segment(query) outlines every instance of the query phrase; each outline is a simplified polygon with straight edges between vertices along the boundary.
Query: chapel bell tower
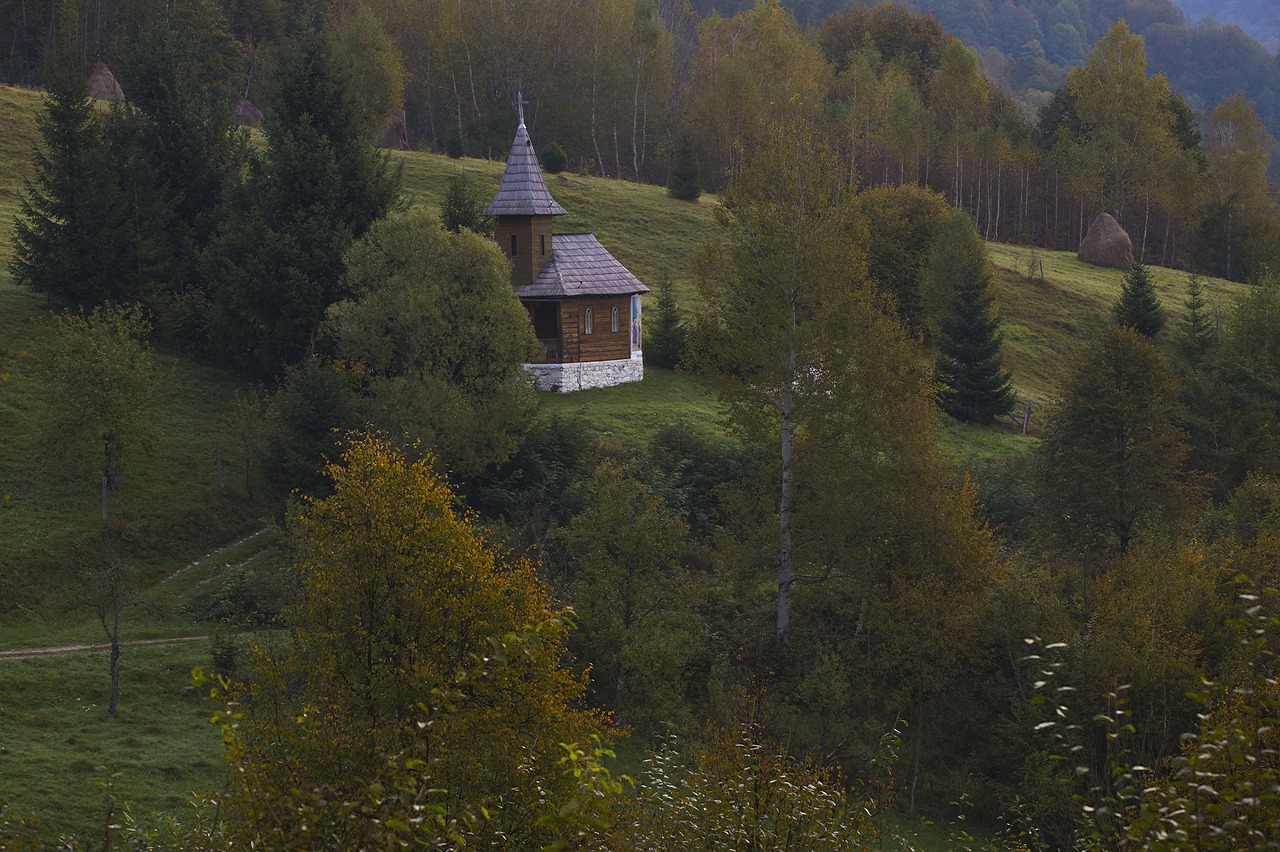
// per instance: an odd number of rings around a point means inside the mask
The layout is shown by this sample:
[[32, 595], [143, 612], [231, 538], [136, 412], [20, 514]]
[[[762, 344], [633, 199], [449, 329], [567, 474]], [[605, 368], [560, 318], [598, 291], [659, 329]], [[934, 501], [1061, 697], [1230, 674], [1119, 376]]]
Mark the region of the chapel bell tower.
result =
[[552, 255], [552, 217], [567, 213], [547, 190], [537, 158], [525, 125], [522, 98], [519, 98], [519, 125], [497, 195], [494, 200], [483, 212], [496, 218], [496, 241], [512, 263], [511, 283], [514, 288], [529, 284], [536, 278]]

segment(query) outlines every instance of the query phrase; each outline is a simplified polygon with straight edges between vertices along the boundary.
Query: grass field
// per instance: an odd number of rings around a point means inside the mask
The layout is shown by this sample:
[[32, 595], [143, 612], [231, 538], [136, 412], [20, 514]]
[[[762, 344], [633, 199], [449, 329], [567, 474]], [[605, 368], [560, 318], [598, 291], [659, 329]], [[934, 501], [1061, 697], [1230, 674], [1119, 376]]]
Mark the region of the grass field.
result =
[[[989, 254], [997, 272], [996, 284], [1005, 340], [1005, 357], [1014, 374], [1014, 384], [1020, 398], [1049, 403], [1056, 397], [1059, 378], [1081, 344], [1110, 323], [1112, 307], [1119, 298], [1124, 272], [1091, 266], [1078, 260], [1073, 253], [988, 243]], [[1185, 311], [1187, 273], [1151, 266], [1152, 281], [1167, 315], [1167, 337]], [[1205, 277], [1205, 298], [1211, 309], [1224, 317], [1234, 300], [1248, 288], [1244, 285]], [[1034, 275], [1028, 275], [1035, 260]], [[1041, 261], [1044, 278], [1040, 277]]]
[[[77, 556], [96, 539], [103, 525], [96, 449], [58, 441], [45, 414], [45, 378], [41, 369], [50, 341], [39, 299], [16, 287], [6, 274], [0, 274], [0, 379], [0, 435], [0, 535], [0, 614], [66, 597], [57, 593], [80, 569]], [[172, 565], [184, 563], [260, 525], [263, 505], [246, 497], [242, 469], [245, 450], [232, 417], [236, 392], [246, 389], [243, 382], [227, 374], [175, 356], [157, 355], [165, 379], [141, 443], [130, 448], [125, 462], [123, 487], [109, 496], [107, 513], [112, 523], [129, 531], [124, 553], [149, 577], [158, 577]], [[217, 458], [222, 453], [224, 489], [219, 487]]]
[[115, 795], [140, 818], [159, 812], [182, 813], [195, 795], [216, 792], [225, 777], [219, 730], [209, 722], [213, 709], [205, 690], [186, 691], [193, 667], [211, 668], [211, 655], [207, 642], [170, 647], [126, 648], [121, 657], [122, 677], [119, 711], [114, 719], [107, 714], [108, 664], [106, 652], [78, 654], [48, 659], [0, 661], [0, 801], [9, 801], [14, 817], [37, 812], [45, 841], [77, 833], [85, 838], [101, 832], [106, 813], [105, 784], [115, 772]]

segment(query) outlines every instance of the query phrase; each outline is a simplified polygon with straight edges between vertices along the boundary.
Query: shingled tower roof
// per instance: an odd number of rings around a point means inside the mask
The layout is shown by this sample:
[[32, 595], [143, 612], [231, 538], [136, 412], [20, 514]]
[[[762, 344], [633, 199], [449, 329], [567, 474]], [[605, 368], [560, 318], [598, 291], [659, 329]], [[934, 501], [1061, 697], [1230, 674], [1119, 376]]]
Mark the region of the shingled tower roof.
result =
[[534, 149], [523, 120], [523, 111], [521, 107], [521, 119], [496, 198], [482, 213], [492, 216], [532, 216], [563, 215], [567, 212], [556, 202], [547, 189]]

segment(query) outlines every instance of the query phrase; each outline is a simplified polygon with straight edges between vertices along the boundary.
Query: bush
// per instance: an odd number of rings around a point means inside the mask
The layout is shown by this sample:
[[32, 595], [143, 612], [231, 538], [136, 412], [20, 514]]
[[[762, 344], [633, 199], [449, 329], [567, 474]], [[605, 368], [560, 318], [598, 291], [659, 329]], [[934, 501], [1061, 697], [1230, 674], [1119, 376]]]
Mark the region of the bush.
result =
[[562, 146], [553, 141], [544, 147], [539, 154], [539, 158], [544, 171], [551, 174], [558, 174], [564, 171], [568, 165], [567, 155]]
[[674, 152], [668, 184], [668, 196], [680, 200], [695, 201], [701, 196], [702, 188], [697, 153], [694, 141], [690, 135], [686, 134], [680, 137]]

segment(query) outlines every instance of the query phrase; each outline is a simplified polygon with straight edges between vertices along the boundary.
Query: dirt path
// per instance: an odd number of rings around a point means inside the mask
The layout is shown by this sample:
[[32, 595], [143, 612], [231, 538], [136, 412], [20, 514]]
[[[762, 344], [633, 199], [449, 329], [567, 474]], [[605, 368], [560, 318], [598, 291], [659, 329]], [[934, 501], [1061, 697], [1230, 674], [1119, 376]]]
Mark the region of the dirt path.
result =
[[[57, 646], [0, 650], [0, 662], [11, 660], [24, 660], [78, 653], [92, 653], [110, 650], [110, 645], [106, 643], [87, 643]], [[200, 558], [185, 565], [166, 578], [160, 584], [167, 583], [190, 569], [202, 564], [224, 552], [250, 541], [268, 532], [268, 528], [264, 527], [242, 538], [222, 546]], [[189, 636], [141, 640], [126, 640], [121, 642], [121, 647], [154, 646], [163, 646], [212, 640], [210, 635]], [[256, 558], [257, 553], [249, 559]]]
[[[36, 648], [17, 649], [0, 651], [0, 662], [11, 660], [22, 660], [77, 653], [88, 653], [106, 651], [110, 649], [110, 644], [83, 644]], [[210, 635], [191, 636], [141, 640], [126, 640], [121, 642], [121, 647], [148, 646], [163, 646], [210, 640]]]
[[268, 532], [269, 527], [263, 527], [249, 535], [220, 547], [200, 558], [189, 563], [168, 576], [161, 584], [166, 583], [181, 575], [188, 570], [201, 564], [233, 548], [250, 541]]

